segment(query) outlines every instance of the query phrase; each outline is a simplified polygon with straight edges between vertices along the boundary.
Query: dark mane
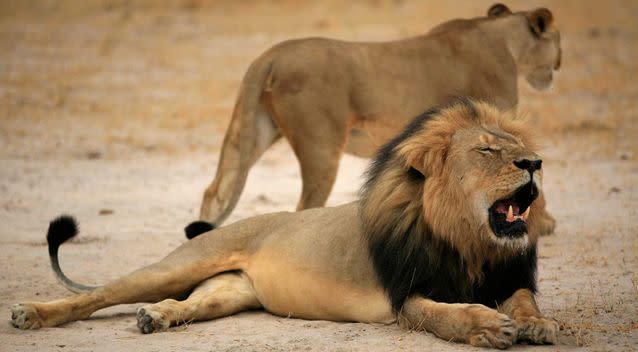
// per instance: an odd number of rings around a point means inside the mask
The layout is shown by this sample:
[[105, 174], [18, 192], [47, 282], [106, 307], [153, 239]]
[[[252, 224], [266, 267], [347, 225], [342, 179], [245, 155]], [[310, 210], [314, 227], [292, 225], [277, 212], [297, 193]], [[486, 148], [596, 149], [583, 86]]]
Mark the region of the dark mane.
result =
[[[407, 139], [417, 136], [417, 132], [427, 127], [429, 121], [438, 115], [441, 110], [433, 109], [417, 117], [396, 137], [379, 149], [366, 172], [366, 180], [361, 190], [360, 214], [369, 249], [369, 254], [378, 278], [385, 290], [395, 311], [399, 313], [406, 299], [415, 294], [419, 294], [439, 302], [455, 302], [478, 303], [493, 307], [512, 295], [518, 288], [526, 288], [536, 292], [536, 245], [531, 245], [526, 252], [497, 263], [485, 262], [482, 266], [482, 279], [477, 281], [470, 277], [466, 263], [458, 250], [442, 237], [434, 233], [423, 217], [423, 207], [429, 204], [422, 202], [423, 188], [427, 180], [420, 172], [405, 165], [405, 161], [397, 152], [397, 147]], [[475, 110], [471, 101], [462, 100], [455, 103], [471, 112]]]

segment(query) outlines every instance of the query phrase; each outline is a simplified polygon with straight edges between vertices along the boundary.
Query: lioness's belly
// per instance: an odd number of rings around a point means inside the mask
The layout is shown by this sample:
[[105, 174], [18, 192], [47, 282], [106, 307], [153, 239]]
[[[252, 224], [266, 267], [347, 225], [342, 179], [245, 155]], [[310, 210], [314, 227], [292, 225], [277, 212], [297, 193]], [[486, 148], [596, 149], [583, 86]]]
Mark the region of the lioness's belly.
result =
[[363, 284], [351, 281], [335, 279], [336, 275], [311, 269], [312, 265], [304, 267], [285, 258], [285, 253], [269, 253], [265, 251], [255, 256], [245, 271], [252, 281], [257, 297], [266, 310], [277, 315], [308, 319], [318, 319], [336, 321], [349, 321], [386, 323], [391, 323], [396, 319], [384, 291], [374, 285]]

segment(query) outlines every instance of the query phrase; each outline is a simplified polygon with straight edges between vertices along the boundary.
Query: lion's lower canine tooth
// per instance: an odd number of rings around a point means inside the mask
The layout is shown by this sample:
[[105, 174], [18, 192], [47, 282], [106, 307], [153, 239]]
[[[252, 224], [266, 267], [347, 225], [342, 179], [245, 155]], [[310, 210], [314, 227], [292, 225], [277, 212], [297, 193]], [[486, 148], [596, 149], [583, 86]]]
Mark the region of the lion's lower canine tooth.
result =
[[527, 208], [527, 209], [522, 215], [523, 220], [527, 220], [528, 216], [529, 217], [531, 206]]

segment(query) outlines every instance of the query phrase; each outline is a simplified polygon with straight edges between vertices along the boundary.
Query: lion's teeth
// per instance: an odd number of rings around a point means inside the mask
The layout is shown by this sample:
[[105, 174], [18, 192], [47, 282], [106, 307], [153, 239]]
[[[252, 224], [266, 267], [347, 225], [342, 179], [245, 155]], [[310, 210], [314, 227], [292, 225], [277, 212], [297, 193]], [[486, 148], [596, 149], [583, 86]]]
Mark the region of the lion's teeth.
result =
[[513, 212], [513, 208], [510, 204], [508, 211], [506, 221], [511, 222], [513, 222], [515, 220]]
[[531, 207], [532, 206], [528, 207], [526, 211], [522, 214], [522, 218], [525, 222], [529, 216]]

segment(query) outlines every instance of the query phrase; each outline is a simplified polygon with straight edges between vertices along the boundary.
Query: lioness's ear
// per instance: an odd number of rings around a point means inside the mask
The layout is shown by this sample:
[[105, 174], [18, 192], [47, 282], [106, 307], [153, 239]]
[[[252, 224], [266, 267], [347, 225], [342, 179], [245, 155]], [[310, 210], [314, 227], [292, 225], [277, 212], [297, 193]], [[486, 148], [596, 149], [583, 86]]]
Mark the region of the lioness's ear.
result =
[[504, 15], [511, 14], [512, 13], [510, 9], [505, 5], [500, 3], [496, 3], [489, 8], [487, 12], [488, 17], [496, 17]]
[[550, 10], [546, 8], [540, 8], [535, 10], [529, 15], [529, 19], [530, 25], [532, 29], [535, 34], [539, 35], [545, 32], [550, 25], [552, 24], [553, 20], [553, 16]]

